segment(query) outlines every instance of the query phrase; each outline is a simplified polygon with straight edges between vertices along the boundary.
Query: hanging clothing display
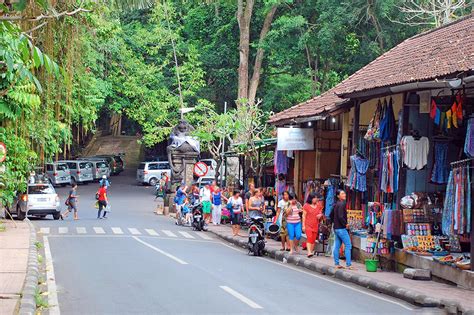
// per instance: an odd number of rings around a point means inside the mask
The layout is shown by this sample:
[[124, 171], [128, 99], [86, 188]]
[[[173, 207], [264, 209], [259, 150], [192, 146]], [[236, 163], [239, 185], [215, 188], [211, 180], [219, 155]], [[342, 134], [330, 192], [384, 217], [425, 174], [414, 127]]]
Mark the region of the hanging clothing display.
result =
[[474, 117], [468, 120], [467, 127], [464, 149], [465, 154], [469, 156], [470, 157], [474, 157]]
[[398, 127], [397, 136], [397, 140], [396, 144], [400, 144], [401, 140], [403, 136], [403, 109], [401, 109], [398, 114]]
[[458, 92], [454, 99], [453, 103], [448, 110], [444, 109], [440, 109], [434, 98], [432, 98], [430, 108], [430, 118], [434, 121], [435, 125], [439, 126], [440, 130], [447, 132], [452, 128], [458, 128], [461, 126], [463, 118], [463, 103], [462, 105], [463, 97], [461, 93], [462, 92]]
[[380, 140], [384, 142], [391, 141], [395, 139], [396, 129], [396, 124], [393, 109], [393, 101], [390, 97], [388, 104], [386, 100], [384, 100], [383, 116], [380, 122]]
[[369, 123], [369, 125], [366, 133], [364, 137], [367, 141], [379, 140], [380, 138], [380, 132], [379, 128], [380, 122], [381, 119], [383, 114], [382, 105], [380, 100], [378, 100], [377, 107], [373, 117]]
[[369, 165], [369, 160], [366, 159], [358, 155], [352, 155], [350, 158], [351, 168], [349, 173], [347, 185], [350, 189], [359, 191], [364, 192], [367, 190], [366, 185], [366, 175]]
[[398, 191], [399, 173], [400, 166], [399, 163], [399, 158], [400, 154], [398, 149], [391, 151], [387, 151], [382, 154], [381, 158], [382, 162], [382, 167], [380, 181], [380, 188], [383, 192], [390, 193], [395, 193]]
[[471, 213], [472, 207], [471, 203], [472, 199], [471, 193], [470, 168], [469, 166], [460, 166], [452, 169], [449, 175], [442, 218], [442, 230], [444, 235], [462, 234], [471, 232]]
[[404, 136], [401, 141], [401, 146], [403, 154], [403, 162], [408, 168], [413, 169], [420, 170], [426, 165], [428, 160], [429, 146], [429, 141], [427, 137], [422, 137], [417, 140], [412, 136]]
[[448, 150], [449, 145], [446, 143], [435, 142], [434, 149], [434, 163], [431, 176], [431, 182], [438, 184], [443, 184], [447, 183], [449, 174]]
[[274, 173], [277, 174], [282, 174], [286, 175], [288, 172], [289, 164], [289, 160], [287, 156], [287, 152], [285, 151], [280, 151], [276, 149], [275, 151], [274, 158]]

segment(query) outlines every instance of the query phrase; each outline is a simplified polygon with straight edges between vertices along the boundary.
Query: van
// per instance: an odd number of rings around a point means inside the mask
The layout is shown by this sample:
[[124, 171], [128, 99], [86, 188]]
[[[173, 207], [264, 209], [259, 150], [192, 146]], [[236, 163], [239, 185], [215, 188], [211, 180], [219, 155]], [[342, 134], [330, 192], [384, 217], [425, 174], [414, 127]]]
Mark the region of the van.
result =
[[46, 166], [46, 174], [48, 177], [52, 185], [57, 186], [57, 185], [61, 185], [63, 186], [71, 184], [71, 176], [69, 168], [67, 164], [63, 162], [53, 162], [51, 163], [47, 163]]
[[101, 158], [106, 160], [109, 164], [109, 166], [111, 170], [111, 174], [113, 175], [117, 175], [124, 171], [125, 164], [123, 159], [121, 155], [97, 155], [93, 157], [96, 158]]
[[137, 182], [141, 184], [147, 184], [155, 186], [162, 175], [162, 173], [166, 173], [169, 179], [171, 177], [171, 169], [170, 164], [166, 161], [162, 161], [158, 162], [143, 162], [138, 166], [137, 173]]
[[111, 171], [107, 162], [103, 160], [92, 160], [91, 162], [93, 166], [93, 174], [94, 180], [100, 180], [104, 175], [108, 178], [110, 177], [111, 173]]
[[70, 170], [71, 176], [71, 184], [78, 183], [85, 183], [94, 181], [93, 170], [93, 166], [92, 162], [84, 160], [69, 160], [60, 162], [65, 162], [68, 166]]

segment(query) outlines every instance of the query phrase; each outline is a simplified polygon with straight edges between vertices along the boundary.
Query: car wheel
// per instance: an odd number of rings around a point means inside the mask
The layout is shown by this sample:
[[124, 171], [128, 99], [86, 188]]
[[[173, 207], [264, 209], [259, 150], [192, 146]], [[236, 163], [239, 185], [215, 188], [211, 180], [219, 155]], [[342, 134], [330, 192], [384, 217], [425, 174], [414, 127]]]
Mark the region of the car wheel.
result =
[[67, 184], [63, 184], [65, 183], [61, 184], [61, 187], [66, 187]]
[[61, 215], [60, 212], [58, 212], [54, 214], [53, 215], [54, 220], [59, 220]]
[[24, 220], [26, 215], [24, 215], [26, 214], [22, 212], [20, 207], [17, 207], [17, 218], [20, 220]]
[[149, 183], [151, 186], [155, 186], [157, 183], [157, 179], [156, 178], [152, 178], [149, 180]]

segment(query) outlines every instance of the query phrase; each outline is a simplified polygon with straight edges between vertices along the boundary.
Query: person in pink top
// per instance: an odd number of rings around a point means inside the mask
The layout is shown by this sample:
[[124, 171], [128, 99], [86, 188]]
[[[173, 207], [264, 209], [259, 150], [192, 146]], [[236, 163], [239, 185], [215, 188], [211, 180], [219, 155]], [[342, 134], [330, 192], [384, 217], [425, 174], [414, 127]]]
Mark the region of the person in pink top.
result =
[[293, 198], [290, 202], [290, 206], [286, 209], [287, 219], [286, 217], [288, 235], [290, 242], [290, 254], [293, 254], [294, 252], [298, 252], [299, 240], [301, 239], [302, 231], [302, 226], [300, 213], [302, 213], [302, 209], [301, 204], [298, 203], [296, 199]]

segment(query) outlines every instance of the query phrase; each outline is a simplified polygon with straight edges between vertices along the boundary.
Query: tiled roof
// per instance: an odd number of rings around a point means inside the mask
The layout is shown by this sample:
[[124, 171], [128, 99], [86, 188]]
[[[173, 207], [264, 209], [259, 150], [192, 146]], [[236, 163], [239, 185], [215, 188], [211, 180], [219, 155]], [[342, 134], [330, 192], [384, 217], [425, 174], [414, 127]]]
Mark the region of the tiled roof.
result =
[[338, 85], [338, 94], [343, 96], [351, 93], [369, 90], [376, 88], [387, 87], [402, 84], [439, 78], [465, 71], [474, 70], [474, 13], [463, 18], [441, 27], [412, 37], [404, 41], [365, 66]]
[[344, 99], [338, 97], [335, 93], [335, 88], [334, 88], [324, 93], [309, 100], [282, 111], [270, 117], [268, 122], [272, 124], [277, 124], [286, 120], [307, 117], [315, 116], [335, 108], [337, 103], [344, 102]]

